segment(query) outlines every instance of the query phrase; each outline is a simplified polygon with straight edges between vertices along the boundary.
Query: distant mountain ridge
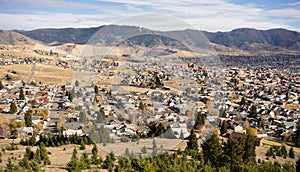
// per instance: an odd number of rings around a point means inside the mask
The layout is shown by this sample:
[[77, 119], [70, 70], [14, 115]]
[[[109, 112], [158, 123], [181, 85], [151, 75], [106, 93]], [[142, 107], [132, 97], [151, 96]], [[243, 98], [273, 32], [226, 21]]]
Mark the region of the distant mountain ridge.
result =
[[[291, 53], [300, 54], [300, 34], [299, 32], [282, 29], [259, 30], [248, 28], [239, 28], [241, 29], [236, 29], [229, 32], [211, 32], [187, 29], [185, 30], [162, 32], [154, 32], [157, 33], [162, 33], [167, 36], [184, 38], [186, 35], [192, 37], [203, 34], [207, 37], [210, 42], [216, 46], [217, 51], [232, 51], [237, 50], [252, 53], [262, 52], [269, 53]], [[15, 31], [35, 40], [48, 44], [54, 43], [59, 44], [71, 43], [78, 44], [85, 44], [89, 42], [93, 42], [93, 35], [97, 34], [100, 29], [105, 34], [101, 34], [101, 41], [97, 43], [104, 45], [111, 45], [117, 42], [123, 41], [129, 35], [142, 31], [145, 36], [144, 40], [141, 35], [136, 37], [136, 39], [131, 38], [131, 41], [140, 45], [149, 45], [153, 46], [153, 44], [161, 43], [168, 44], [167, 40], [162, 37], [160, 41], [156, 38], [149, 39], [149, 34], [154, 33], [152, 30], [133, 26], [125, 26], [109, 25], [107, 26], [103, 26], [88, 28], [73, 28], [51, 29], [40, 29], [28, 31]], [[148, 41], [146, 44], [141, 42], [146, 40]], [[154, 42], [148, 42], [150, 41], [156, 41]]]

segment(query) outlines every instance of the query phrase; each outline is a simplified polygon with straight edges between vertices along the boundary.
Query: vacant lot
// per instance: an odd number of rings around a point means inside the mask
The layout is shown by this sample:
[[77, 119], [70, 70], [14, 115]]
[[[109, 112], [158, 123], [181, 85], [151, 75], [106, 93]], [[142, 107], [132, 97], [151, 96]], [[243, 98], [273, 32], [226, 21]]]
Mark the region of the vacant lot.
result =
[[[33, 74], [32, 80], [34, 80], [37, 82], [41, 81], [42, 82], [48, 84], [65, 84], [66, 82], [70, 82], [73, 75], [73, 73], [72, 69], [67, 69], [60, 67], [55, 66], [57, 65], [51, 65], [41, 64], [37, 63]], [[26, 81], [28, 79], [32, 69], [33, 65], [31, 64], [12, 64], [14, 65], [0, 66], [0, 77], [4, 79], [7, 74], [13, 79], [11, 80], [22, 80]]]

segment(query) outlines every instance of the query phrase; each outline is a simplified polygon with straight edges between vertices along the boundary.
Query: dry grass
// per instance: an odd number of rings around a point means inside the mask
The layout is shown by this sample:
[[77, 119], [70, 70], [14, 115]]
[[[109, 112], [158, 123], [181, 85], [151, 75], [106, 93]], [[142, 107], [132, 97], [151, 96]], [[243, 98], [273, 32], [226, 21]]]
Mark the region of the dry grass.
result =
[[[93, 145], [86, 145], [86, 149], [84, 150], [79, 150], [80, 145], [63, 145], [65, 146], [55, 147], [48, 147], [46, 148], [48, 152], [52, 152], [50, 153], [52, 154], [48, 155], [51, 162], [51, 165], [46, 166], [41, 168], [46, 170], [45, 171], [49, 172], [66, 171], [65, 167], [66, 167], [72, 156], [73, 151], [76, 147], [78, 153], [78, 157], [79, 159], [84, 152], [86, 152], [90, 157], [92, 151]], [[2, 158], [3, 162], [1, 164], [0, 162], [0, 167], [5, 167], [8, 161], [8, 158], [16, 158], [16, 160], [13, 160], [13, 163], [18, 163], [23, 157], [25, 153], [26, 147], [27, 146], [22, 146], [18, 145], [19, 150], [9, 151], [5, 151], [3, 154]], [[8, 146], [12, 141], [10, 140], [1, 140], [0, 145], [2, 147]], [[100, 155], [103, 159], [105, 157], [106, 153], [100, 149], [98, 147], [99, 153], [99, 157]], [[37, 148], [38, 147], [32, 147], [31, 150], [35, 152]], [[66, 148], [66, 150], [63, 149]]]
[[[54, 65], [49, 65], [41, 64], [37, 63], [36, 66], [32, 80], [38, 81], [39, 82], [40, 81], [47, 84], [65, 84], [66, 82], [70, 82], [73, 75], [73, 71], [70, 69], [65, 69], [61, 67], [58, 67]], [[32, 67], [32, 64], [12, 64], [14, 65], [0, 66], [0, 74], [1, 78], [4, 78], [6, 74], [10, 74], [8, 75], [12, 77], [12, 80], [27, 80], [31, 71]], [[18, 74], [14, 74], [10, 72], [14, 71]]]
[[[147, 149], [147, 154], [151, 155], [152, 151], [152, 149], [153, 143], [152, 145], [153, 139], [151, 138], [149, 139], [141, 139], [138, 144], [135, 142], [120, 143], [108, 144], [105, 147], [101, 146], [101, 150], [102, 149], [108, 153], [112, 151], [116, 156], [120, 156], [124, 155], [126, 148], [128, 148], [129, 152], [140, 153], [141, 153], [141, 149], [145, 146]], [[183, 147], [181, 146], [185, 144], [182, 144], [183, 141], [179, 139], [171, 139], [159, 138], [155, 138], [155, 140], [158, 150], [158, 152], [164, 152], [178, 149], [180, 146], [181, 150], [184, 150], [185, 146]]]
[[283, 108], [290, 110], [300, 109], [300, 104], [287, 104], [283, 105]]
[[70, 82], [73, 76], [73, 70], [71, 69], [64, 68], [53, 65], [37, 64], [34, 75], [33, 76], [33, 80], [40, 81], [47, 84], [65, 84], [66, 82]]
[[[270, 147], [274, 145], [275, 146], [282, 146], [282, 143], [280, 143], [273, 141], [262, 139], [261, 142], [262, 142], [262, 146], [256, 147], [256, 157], [257, 161], [259, 159], [266, 161], [267, 161], [275, 162], [276, 161], [280, 163], [281, 164], [288, 163], [286, 162], [291, 162], [295, 164], [298, 159], [299, 157], [300, 159], [300, 148], [293, 147], [293, 148], [295, 152], [295, 159], [289, 158], [288, 156], [285, 160], [283, 157], [278, 157], [277, 155], [275, 160], [273, 157], [269, 157], [269, 160], [266, 160], [266, 156], [265, 156]], [[288, 152], [291, 147], [292, 146], [285, 145]]]

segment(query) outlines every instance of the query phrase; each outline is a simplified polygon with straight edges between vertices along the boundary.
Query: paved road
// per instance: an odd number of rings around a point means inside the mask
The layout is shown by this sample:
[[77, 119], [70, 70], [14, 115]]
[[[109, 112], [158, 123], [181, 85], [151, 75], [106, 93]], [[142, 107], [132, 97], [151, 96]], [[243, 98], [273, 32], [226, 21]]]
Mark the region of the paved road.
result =
[[48, 133], [54, 133], [54, 134], [58, 132], [56, 125], [59, 120], [60, 116], [62, 112], [59, 107], [63, 106], [62, 105], [63, 93], [64, 92], [63, 88], [59, 86], [56, 90], [55, 92], [55, 96], [54, 97], [50, 102], [52, 105], [52, 106], [49, 111], [49, 117], [48, 115], [49, 121], [47, 122], [47, 126], [44, 128], [43, 133], [47, 134]]
[[34, 74], [36, 66], [36, 62], [34, 62], [32, 66], [31, 71], [27, 80], [27, 82], [28, 84], [31, 80]]

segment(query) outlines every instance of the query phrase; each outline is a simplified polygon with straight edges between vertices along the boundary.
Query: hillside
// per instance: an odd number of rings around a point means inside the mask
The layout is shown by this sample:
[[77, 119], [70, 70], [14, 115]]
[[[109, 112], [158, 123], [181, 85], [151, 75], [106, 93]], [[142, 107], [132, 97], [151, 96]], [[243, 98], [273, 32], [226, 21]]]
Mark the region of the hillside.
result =
[[[74, 29], [76, 28], [54, 29], [40, 29], [29, 31], [16, 31], [31, 38], [47, 44], [58, 45], [67, 43], [82, 44], [94, 44], [108, 46], [119, 44], [122, 42], [132, 46], [132, 44], [147, 46], [152, 46], [155, 44], [172, 45], [173, 40], [184, 40], [185, 44], [191, 43], [195, 46], [201, 47], [209, 45], [213, 45], [220, 54], [227, 54], [239, 52], [238, 54], [296, 54], [300, 54], [300, 33], [284, 29], [259, 30], [247, 28], [236, 29], [229, 32], [210, 32], [187, 29], [187, 30], [163, 32], [155, 32], [148, 29], [132, 26], [124, 26], [111, 25], [107, 26], [103, 26], [92, 28], [82, 28]], [[150, 35], [154, 33], [164, 35], [160, 37], [156, 36], [152, 38]], [[180, 49], [185, 49], [185, 47], [176, 47]], [[207, 44], [208, 39], [211, 43]], [[166, 37], [172, 38], [167, 40]], [[130, 41], [125, 41], [130, 39]]]
[[0, 30], [0, 44], [7, 45], [25, 45], [23, 44], [29, 45], [33, 45], [37, 43], [38, 42], [28, 37], [16, 32], [12, 31], [10, 31]]

